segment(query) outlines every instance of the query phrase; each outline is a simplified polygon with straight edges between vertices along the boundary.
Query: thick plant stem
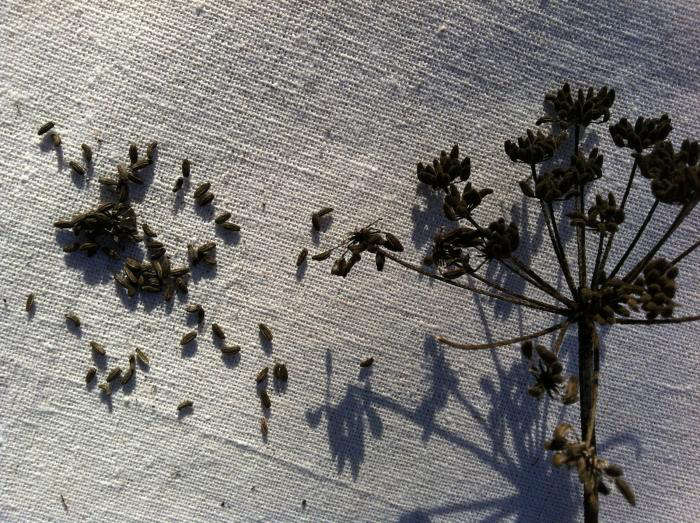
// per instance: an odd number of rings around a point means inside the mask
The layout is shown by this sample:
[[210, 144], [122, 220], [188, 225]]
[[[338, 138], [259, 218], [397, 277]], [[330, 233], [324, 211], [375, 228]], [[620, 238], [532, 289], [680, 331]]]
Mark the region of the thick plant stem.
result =
[[[594, 326], [585, 320], [579, 320], [578, 325], [578, 352], [579, 368], [580, 404], [581, 433], [582, 437], [591, 433], [591, 444], [595, 447], [595, 426], [589, 428], [589, 424], [595, 423], [592, 417], [593, 412], [594, 392], [593, 382], [594, 376]], [[597, 489], [588, 487], [584, 485], [584, 522], [589, 523], [598, 523], [598, 496]]]

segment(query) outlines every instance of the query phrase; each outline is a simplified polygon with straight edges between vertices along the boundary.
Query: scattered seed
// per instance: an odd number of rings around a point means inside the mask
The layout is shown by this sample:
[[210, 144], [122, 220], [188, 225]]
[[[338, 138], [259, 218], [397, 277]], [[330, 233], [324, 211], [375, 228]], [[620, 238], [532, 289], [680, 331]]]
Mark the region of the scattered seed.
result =
[[259, 323], [259, 329], [260, 333], [264, 339], [268, 342], [270, 342], [273, 340], [273, 336], [272, 332], [269, 327], [262, 323]]
[[229, 220], [232, 214], [229, 212], [224, 212], [220, 214], [214, 219], [215, 223], [220, 225]]
[[308, 254], [308, 250], [307, 248], [303, 248], [299, 254], [296, 261], [296, 266], [298, 267], [302, 265], [306, 260]]
[[182, 176], [186, 178], [190, 177], [191, 164], [189, 160], [185, 158], [182, 162]]
[[95, 378], [97, 370], [95, 367], [90, 367], [87, 372], [85, 376], [85, 381], [87, 385], [89, 383]]
[[281, 381], [287, 381], [288, 377], [288, 373], [286, 365], [282, 363], [276, 363], [273, 368], [273, 376], [277, 379]]
[[221, 327], [221, 326], [216, 323], [212, 323], [212, 331], [215, 336], [220, 339], [224, 340], [226, 337], [225, 333]]
[[360, 367], [365, 368], [369, 367], [373, 364], [374, 360], [374, 358], [372, 357], [370, 357], [360, 363]]
[[[145, 168], [150, 165], [151, 165], [151, 162], [146, 158], [142, 158], [133, 163], [132, 162], [131, 168], [132, 172], [136, 172]], [[140, 182], [135, 182], [138, 183]]]
[[28, 294], [25, 304], [25, 309], [28, 313], [29, 312], [33, 309], [35, 302], [35, 294], [33, 293]]
[[116, 367], [109, 372], [106, 378], [106, 382], [110, 382], [114, 380], [119, 377], [122, 373], [122, 369], [120, 367]]
[[177, 277], [175, 280], [175, 285], [180, 292], [186, 293], [188, 292], [187, 279], [184, 277]]
[[331, 255], [333, 251], [333, 249], [329, 249], [329, 250], [323, 252], [312, 256], [312, 260], [317, 261], [322, 261], [328, 259]]
[[188, 259], [192, 262], [196, 262], [198, 259], [198, 254], [197, 249], [194, 244], [189, 243], [187, 246]]
[[135, 354], [131, 354], [130, 356], [129, 354], [129, 366], [130, 370], [134, 371], [136, 367], [136, 358]]
[[177, 406], [177, 410], [180, 411], [182, 411], [184, 409], [189, 408], [193, 406], [193, 401], [191, 400], [184, 400]]
[[102, 356], [106, 356], [106, 351], [103, 345], [99, 344], [99, 343], [94, 341], [90, 341], [89, 344], [92, 350], [96, 353]]
[[202, 306], [198, 304], [188, 304], [186, 307], [186, 311], [193, 314], [196, 313], [198, 317], [198, 323], [202, 322], [204, 318], [205, 312]]
[[148, 357], [145, 352], [141, 349], [136, 347], [135, 352], [137, 357], [140, 362], [147, 366], [151, 363]]
[[129, 147], [129, 156], [131, 164], [135, 164], [138, 160], [138, 148], [136, 144], [132, 143], [131, 143]]
[[208, 192], [205, 194], [200, 198], [195, 200], [198, 206], [204, 206], [212, 202], [215, 197], [214, 193]]
[[117, 167], [117, 171], [119, 179], [123, 181], [127, 181], [129, 178], [129, 171], [128, 171], [126, 166], [122, 164], [118, 164]]
[[158, 145], [156, 141], [154, 141], [148, 144], [146, 151], [146, 156], [149, 162], [152, 163], [153, 161], [157, 146]]
[[73, 160], [71, 160], [70, 162], [69, 160], [69, 165], [73, 171], [77, 174], [81, 175], [85, 175], [86, 174], [86, 170], [85, 169], [82, 165], [77, 162]]
[[266, 390], [261, 390], [260, 395], [261, 403], [265, 409], [270, 409], [271, 405], [271, 401], [269, 395]]
[[184, 182], [184, 178], [180, 177], [179, 176], [176, 180], [172, 190], [173, 193], [178, 192], [182, 187]]
[[189, 343], [197, 337], [197, 331], [193, 331], [186, 333], [181, 339], [180, 344], [184, 346], [185, 345]]
[[211, 186], [211, 182], [205, 182], [201, 184], [200, 184], [195, 191], [194, 190], [193, 196], [195, 199], [199, 199], [201, 197], [206, 193], [207, 193]]
[[44, 124], [38, 129], [38, 135], [42, 135], [51, 130], [54, 126], [55, 125], [53, 121], [49, 121]]
[[112, 389], [110, 384], [105, 382], [98, 385], [99, 389], [103, 392], [102, 393], [108, 396], [112, 394]]
[[268, 432], [268, 423], [266, 419], [267, 418], [262, 417], [260, 421], [260, 426], [261, 434], [265, 437], [267, 436]]
[[222, 224], [221, 223], [221, 227], [227, 230], [234, 232], [239, 232], [242, 228], [238, 225], [230, 222], [226, 222]]
[[62, 145], [62, 141], [61, 136], [57, 133], [53, 133], [51, 136], [53, 144], [55, 147], [59, 147]]
[[267, 377], [269, 368], [268, 367], [264, 367], [257, 374], [255, 379], [256, 383], [260, 383], [261, 382]]
[[122, 384], [126, 384], [132, 379], [134, 372], [133, 368], [128, 368], [123, 374], [121, 378], [121, 382]]
[[233, 346], [223, 346], [220, 351], [224, 354], [230, 355], [234, 355], [239, 353], [241, 349], [241, 347], [237, 345]]
[[320, 231], [320, 218], [332, 212], [334, 208], [325, 207], [320, 210], [312, 214], [312, 225], [315, 231]]
[[65, 313], [65, 318], [71, 322], [72, 322], [75, 327], [80, 327], [81, 323], [79, 317], [74, 312], [70, 312], [66, 314]]
[[92, 150], [87, 144], [83, 143], [81, 146], [82, 151], [83, 155], [84, 158], [87, 163], [91, 163], [92, 162], [93, 154]]
[[157, 237], [157, 233], [145, 222], [142, 222], [141, 226], [143, 231], [146, 236], [152, 238]]
[[208, 242], [206, 243], [201, 245], [197, 250], [197, 255], [200, 257], [206, 253], [212, 250], [216, 247], [216, 243], [214, 242]]

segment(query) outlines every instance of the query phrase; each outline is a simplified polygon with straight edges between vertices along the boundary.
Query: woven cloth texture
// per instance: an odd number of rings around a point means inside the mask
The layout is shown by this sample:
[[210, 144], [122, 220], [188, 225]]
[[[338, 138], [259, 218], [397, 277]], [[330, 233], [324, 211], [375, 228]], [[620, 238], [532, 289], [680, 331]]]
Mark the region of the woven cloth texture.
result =
[[[0, 383], [0, 519], [7, 521], [345, 520], [360, 521], [580, 521], [581, 488], [574, 473], [552, 468], [542, 445], [559, 420], [578, 422], [578, 407], [527, 397], [529, 373], [516, 346], [470, 354], [438, 345], [435, 335], [473, 342], [510, 338], [554, 324], [554, 316], [478, 298], [388, 263], [381, 274], [367, 256], [346, 279], [330, 276], [330, 259], [296, 271], [295, 258], [303, 246], [317, 253], [355, 228], [374, 221], [403, 240], [406, 260], [420, 261], [442, 221], [438, 199], [417, 187], [415, 162], [427, 162], [456, 142], [472, 160], [474, 185], [496, 190], [476, 213], [484, 223], [502, 216], [522, 227], [520, 256], [555, 286], [565, 290], [538, 207], [523, 199], [515, 182], [529, 173], [504, 155], [503, 140], [521, 135], [543, 112], [543, 95], [568, 81], [575, 87], [610, 85], [618, 91], [612, 118], [671, 115], [674, 144], [700, 135], [698, 78], [700, 5], [695, 0], [566, 2], [551, 0], [469, 2], [397, 1], [235, 1], [0, 1], [0, 292], [2, 299]], [[700, 507], [698, 435], [700, 362], [697, 325], [604, 328], [598, 435], [600, 454], [623, 466], [639, 502], [631, 509], [617, 492], [601, 500], [601, 521], [696, 521]], [[53, 221], [95, 206], [100, 197], [99, 175], [112, 174], [133, 140], [142, 148], [153, 138], [159, 143], [157, 164], [133, 202], [138, 215], [155, 228], [177, 266], [185, 263], [187, 242], [217, 241], [217, 269], [196, 269], [188, 293], [169, 304], [154, 296], [129, 298], [118, 292], [112, 277], [121, 265], [102, 256], [64, 255]], [[82, 379], [93, 362], [87, 343], [93, 339], [107, 346], [107, 368], [125, 364], [134, 347], [143, 347], [152, 365], [106, 401]], [[622, 194], [631, 165], [630, 151], [614, 148], [605, 125], [593, 125], [581, 139], [585, 150], [598, 145], [605, 156], [604, 175], [594, 189]], [[610, 259], [618, 260], [653, 201], [647, 180], [638, 176]], [[268, 385], [272, 401], [267, 442], [260, 435], [261, 408], [253, 379], [259, 368], [286, 361], [290, 378], [284, 391]], [[678, 315], [697, 313], [700, 290], [695, 253], [681, 270]], [[695, 241], [700, 222], [695, 211], [660, 252], [671, 258]], [[203, 304], [207, 314], [195, 346], [183, 351], [178, 339], [193, 326], [184, 309], [186, 302]], [[678, 208], [662, 205], [635, 253], [652, 246], [672, 221]], [[238, 359], [224, 360], [212, 339], [210, 322], [218, 322], [242, 349]], [[72, 176], [67, 161], [79, 158], [81, 142], [95, 149], [95, 167], [84, 177]], [[53, 119], [63, 139], [62, 156], [37, 136], [37, 127]], [[192, 190], [203, 181], [211, 181], [215, 206], [204, 211], [193, 206]], [[231, 211], [241, 235], [216, 232], [211, 209]], [[170, 191], [185, 156], [192, 161], [192, 176], [180, 200]], [[336, 209], [320, 234], [312, 234], [309, 213], [328, 204]], [[548, 299], [492, 265], [487, 274], [514, 289]], [[567, 371], [576, 373], [575, 327], [566, 336], [563, 352]], [[261, 346], [257, 323], [266, 322], [275, 333], [272, 347]], [[68, 328], [63, 314], [74, 310], [83, 321], [80, 331]], [[193, 412], [179, 417], [174, 407], [184, 399], [194, 400]], [[23, 302], [28, 292], [36, 293], [36, 312], [26, 315]], [[562, 225], [571, 259], [576, 238]], [[361, 373], [357, 363], [371, 355], [375, 366]]]

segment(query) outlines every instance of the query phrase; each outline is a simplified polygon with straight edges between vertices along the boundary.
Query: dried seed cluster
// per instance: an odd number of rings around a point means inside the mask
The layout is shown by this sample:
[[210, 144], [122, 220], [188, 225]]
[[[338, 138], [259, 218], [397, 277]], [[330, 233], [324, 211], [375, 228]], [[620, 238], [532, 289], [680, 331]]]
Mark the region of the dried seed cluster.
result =
[[[551, 397], [559, 396], [564, 404], [570, 404], [576, 402], [578, 397], [578, 380], [574, 377], [570, 377], [562, 394], [560, 387], [567, 379], [562, 375], [563, 367], [556, 354], [542, 345], [535, 345], [534, 349], [539, 357], [539, 361], [536, 367], [533, 363], [528, 370], [535, 377], [535, 383], [527, 391], [532, 397], [541, 398], [545, 392]], [[525, 357], [531, 360], [533, 356], [533, 342], [528, 340], [521, 345], [521, 351]]]
[[217, 266], [216, 255], [216, 243], [212, 241], [203, 244], [197, 247], [193, 244], [187, 244], [189, 262], [193, 265], [203, 262], [208, 265], [213, 266]]
[[528, 129], [525, 136], [517, 137], [517, 144], [507, 139], [504, 144], [505, 151], [509, 158], [514, 162], [521, 162], [530, 165], [535, 165], [551, 159], [556, 151], [563, 142], [566, 136], [564, 133], [557, 135], [548, 135], [539, 130], [535, 133]]
[[166, 254], [162, 243], [155, 241], [150, 241], [147, 246], [150, 262], [146, 261], [141, 262], [132, 258], [127, 259], [120, 273], [115, 274], [114, 280], [126, 289], [129, 296], [133, 296], [138, 292], [158, 293], [163, 292], [164, 300], [169, 301], [174, 297], [175, 289], [186, 293], [188, 289], [187, 283], [189, 267], [171, 268], [170, 259]]
[[651, 180], [651, 189], [654, 196], [664, 203], [681, 205], [697, 201], [700, 196], [700, 166], [698, 162], [700, 155], [700, 143], [686, 139], [682, 143], [680, 149], [676, 152], [671, 142], [667, 141], [657, 143], [650, 154], [633, 153], [639, 164], [640, 171], [643, 176]]
[[638, 153], [666, 139], [673, 129], [669, 118], [667, 114], [663, 114], [660, 118], [650, 118], [646, 119], [641, 116], [637, 119], [633, 127], [626, 118], [620, 119], [618, 123], [609, 127], [609, 131], [615, 145], [622, 148], [625, 147], [633, 150]]
[[576, 125], [587, 126], [593, 123], [607, 122], [610, 118], [610, 111], [615, 99], [615, 90], [604, 86], [596, 93], [592, 86], [584, 93], [583, 89], [578, 89], [577, 96], [574, 100], [570, 86], [566, 82], [562, 88], [545, 96], [545, 102], [551, 105], [553, 112], [556, 116], [556, 120], [546, 117], [541, 118], [537, 121], [537, 125], [546, 122], [555, 121], [564, 127], [570, 127]]
[[599, 233], [613, 233], [617, 232], [619, 225], [624, 222], [624, 212], [617, 204], [613, 193], [609, 192], [606, 200], [601, 194], [596, 194], [596, 203], [589, 209], [587, 214], [580, 212], [569, 213], [568, 216], [571, 217], [571, 225], [574, 226], [581, 224]]

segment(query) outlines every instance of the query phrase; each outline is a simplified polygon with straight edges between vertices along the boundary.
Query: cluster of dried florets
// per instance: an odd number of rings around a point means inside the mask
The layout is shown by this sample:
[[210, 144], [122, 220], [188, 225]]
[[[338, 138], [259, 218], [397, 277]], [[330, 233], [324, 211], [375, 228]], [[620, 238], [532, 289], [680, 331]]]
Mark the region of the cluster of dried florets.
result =
[[608, 478], [614, 482], [619, 491], [633, 507], [636, 503], [634, 491], [623, 477], [623, 469], [618, 465], [610, 463], [606, 460], [598, 457], [593, 447], [576, 437], [570, 424], [565, 422], [557, 424], [552, 439], [547, 441], [544, 446], [546, 450], [553, 451], [552, 462], [556, 467], [566, 466], [570, 468], [576, 467], [581, 482], [588, 491], [596, 491], [604, 495], [609, 495], [611, 491], [603, 478]]
[[639, 163], [640, 171], [644, 177], [651, 179], [651, 188], [654, 196], [664, 203], [673, 204], [685, 204], [696, 201], [700, 196], [700, 167], [697, 162], [700, 157], [700, 144], [696, 141], [686, 140], [682, 142], [679, 152], [675, 152], [672, 143], [667, 141], [656, 144], [651, 153], [644, 155], [640, 153], [633, 154]]
[[566, 138], [566, 134], [553, 135], [545, 134], [539, 130], [535, 133], [528, 129], [525, 136], [518, 137], [517, 144], [509, 140], [505, 141], [504, 148], [506, 153], [513, 162], [521, 162], [530, 165], [534, 165], [551, 159], [556, 151]]
[[574, 99], [569, 83], [565, 83], [562, 88], [545, 96], [545, 103], [549, 104], [556, 118], [548, 117], [542, 117], [537, 121], [537, 125], [547, 122], [555, 122], [564, 128], [579, 125], [584, 127], [594, 123], [604, 123], [610, 119], [610, 109], [615, 99], [615, 91], [604, 85], [596, 94], [592, 86], [584, 93], [583, 89], [578, 90], [576, 99]]
[[527, 390], [532, 397], [541, 398], [546, 392], [549, 397], [559, 397], [565, 405], [575, 403], [578, 399], [578, 378], [572, 375], [566, 378], [562, 375], [563, 367], [556, 353], [541, 345], [533, 346], [533, 341], [527, 341], [521, 345], [521, 352], [528, 360], [532, 361], [533, 351], [537, 353], [539, 360], [537, 367], [533, 362], [528, 371], [535, 377], [535, 383]]
[[448, 155], [445, 150], [441, 152], [440, 158], [434, 159], [432, 165], [417, 164], [417, 174], [420, 181], [430, 186], [435, 190], [442, 190], [447, 192], [453, 182], [457, 179], [461, 181], [465, 181], [470, 177], [471, 171], [470, 157], [466, 157], [461, 161], [459, 161], [459, 151], [456, 144]]
[[568, 215], [571, 219], [571, 225], [574, 226], [581, 224], [598, 233], [614, 233], [618, 231], [618, 226], [624, 222], [624, 211], [618, 206], [615, 198], [612, 192], [609, 191], [607, 199], [600, 194], [596, 195], [595, 204], [589, 208], [588, 213], [578, 212], [569, 213]]

